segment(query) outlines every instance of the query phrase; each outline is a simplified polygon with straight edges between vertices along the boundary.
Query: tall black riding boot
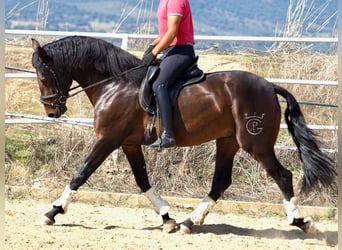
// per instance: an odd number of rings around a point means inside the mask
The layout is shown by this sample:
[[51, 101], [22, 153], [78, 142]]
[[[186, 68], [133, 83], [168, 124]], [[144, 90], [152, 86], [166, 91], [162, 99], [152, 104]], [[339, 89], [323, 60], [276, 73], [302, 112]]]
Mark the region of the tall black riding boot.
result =
[[159, 149], [164, 148], [175, 147], [176, 145], [173, 132], [172, 125], [172, 109], [170, 101], [169, 94], [167, 88], [164, 84], [160, 84], [162, 85], [159, 85], [155, 93], [158, 105], [162, 123], [163, 131], [161, 135], [154, 143], [149, 146], [149, 148], [154, 149]]

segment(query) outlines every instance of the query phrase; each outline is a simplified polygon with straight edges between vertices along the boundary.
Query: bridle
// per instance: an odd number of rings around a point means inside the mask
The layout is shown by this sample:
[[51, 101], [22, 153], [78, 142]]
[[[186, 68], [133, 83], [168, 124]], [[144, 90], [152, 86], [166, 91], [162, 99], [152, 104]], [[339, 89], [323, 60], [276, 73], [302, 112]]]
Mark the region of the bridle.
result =
[[[49, 66], [44, 63], [43, 64], [48, 70], [52, 75], [54, 79], [54, 91], [55, 93], [48, 95], [44, 96], [40, 96], [40, 101], [42, 104], [50, 106], [54, 108], [63, 107], [65, 107], [67, 99], [76, 95], [86, 90], [87, 89], [97, 86], [115, 78], [114, 76], [109, 77], [91, 84], [74, 93], [70, 95], [69, 92], [76, 89], [81, 87], [80, 85], [74, 86], [76, 87], [69, 88], [66, 95], [62, 92], [60, 88], [60, 84], [56, 75], [54, 71]], [[117, 76], [121, 76], [128, 73], [146, 66], [144, 65], [139, 65], [123, 72]], [[53, 102], [49, 102], [50, 98], [55, 100]]]
[[[49, 66], [44, 63], [42, 63], [48, 70], [52, 75], [54, 79], [54, 91], [55, 93], [48, 95], [44, 96], [40, 96], [40, 101], [42, 104], [50, 106], [54, 108], [58, 107], [65, 106], [66, 102], [69, 97], [69, 90], [71, 89], [68, 90], [67, 95], [63, 94], [63, 93], [60, 89], [60, 85], [55, 73]], [[57, 100], [57, 104], [56, 101], [51, 102], [47, 101], [51, 99], [53, 99]]]

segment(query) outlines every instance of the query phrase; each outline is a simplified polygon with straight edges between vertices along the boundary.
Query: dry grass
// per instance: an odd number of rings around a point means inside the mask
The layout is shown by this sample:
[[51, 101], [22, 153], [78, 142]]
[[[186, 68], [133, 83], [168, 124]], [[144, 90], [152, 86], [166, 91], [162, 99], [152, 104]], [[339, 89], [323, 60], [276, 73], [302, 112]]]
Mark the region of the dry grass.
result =
[[[30, 185], [56, 187], [62, 187], [69, 182], [71, 177], [80, 165], [88, 151], [94, 138], [92, 129], [72, 125], [53, 124], [49, 125], [6, 125], [6, 184], [13, 185]], [[158, 188], [164, 195], [174, 195], [184, 197], [203, 197], [209, 190], [214, 169], [215, 147], [213, 141], [200, 146], [167, 150], [158, 154], [146, 150], [145, 154], [147, 159], [150, 182]], [[200, 67], [205, 71], [212, 71], [236, 69], [242, 69], [254, 72], [265, 77], [325, 80], [337, 80], [337, 55], [301, 54], [276, 54], [262, 55], [246, 54], [242, 55], [230, 54], [200, 54]], [[280, 191], [274, 182], [266, 173], [260, 165], [245, 153], [241, 151], [236, 155], [232, 186], [224, 193], [223, 199], [271, 202], [282, 202], [282, 197]], [[139, 192], [127, 161], [119, 149], [119, 158], [115, 162], [110, 156], [89, 180], [84, 187], [99, 190], [137, 193]], [[6, 79], [6, 111], [38, 115], [44, 115], [44, 111], [39, 101], [39, 92], [36, 81], [32, 79]], [[337, 104], [337, 87], [287, 85], [286, 88], [290, 90], [298, 100], [325, 103]], [[337, 125], [337, 108], [332, 108], [302, 105], [303, 112], [309, 124], [316, 124]], [[32, 69], [30, 56], [32, 51], [27, 45], [6, 45], [6, 65], [14, 66], [27, 69]], [[68, 101], [67, 117], [92, 117], [92, 109], [85, 95], [81, 94]], [[302, 174], [300, 162], [296, 151], [282, 150], [277, 150], [277, 154], [284, 165], [294, 173], [295, 183], [300, 179]], [[303, 200], [305, 204], [332, 206], [337, 205], [337, 190], [329, 190], [322, 194], [314, 193]], [[336, 131], [319, 131], [318, 133], [327, 148], [337, 148], [337, 136]], [[281, 130], [277, 144], [294, 145], [285, 130]], [[336, 154], [331, 154], [332, 158], [336, 161]]]

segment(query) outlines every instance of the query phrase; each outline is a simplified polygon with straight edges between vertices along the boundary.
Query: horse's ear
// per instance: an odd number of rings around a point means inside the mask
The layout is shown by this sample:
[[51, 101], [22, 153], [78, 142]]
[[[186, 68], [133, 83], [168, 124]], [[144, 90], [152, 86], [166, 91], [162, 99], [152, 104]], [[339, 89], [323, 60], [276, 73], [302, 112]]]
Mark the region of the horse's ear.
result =
[[39, 46], [40, 48], [40, 45], [38, 41], [35, 39], [33, 38], [31, 39], [32, 43], [32, 47], [35, 51]]
[[36, 39], [32, 38], [31, 41], [32, 39], [32, 48], [37, 52], [38, 56], [42, 62], [45, 62], [47, 58], [47, 55], [45, 50], [41, 47], [39, 43]]

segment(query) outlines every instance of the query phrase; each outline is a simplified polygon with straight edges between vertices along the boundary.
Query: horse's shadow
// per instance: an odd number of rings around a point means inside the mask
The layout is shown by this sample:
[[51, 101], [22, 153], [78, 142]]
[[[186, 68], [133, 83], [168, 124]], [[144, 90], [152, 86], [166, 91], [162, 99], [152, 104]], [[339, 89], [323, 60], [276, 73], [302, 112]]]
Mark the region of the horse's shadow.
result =
[[[275, 238], [292, 240], [299, 239], [304, 240], [310, 238], [318, 239], [319, 240], [324, 241], [329, 245], [336, 246], [338, 242], [338, 231], [328, 231], [322, 232], [318, 231], [314, 236], [309, 236], [299, 229], [295, 228], [291, 230], [283, 230], [272, 228], [263, 229], [243, 228], [221, 223], [222, 224], [206, 224], [199, 226], [192, 226], [192, 234], [206, 234], [210, 233], [218, 235], [234, 234], [240, 236], [247, 236], [263, 238], [270, 239], [275, 239]], [[87, 226], [80, 224], [60, 224], [54, 226], [67, 227], [79, 227], [90, 230], [98, 229], [100, 228]], [[148, 227], [140, 229], [137, 228], [136, 230], [141, 230], [158, 231], [162, 230], [162, 225], [158, 225], [160, 226]], [[108, 230], [115, 230], [116, 228], [120, 228], [120, 226], [109, 225], [104, 227], [103, 229]]]
[[282, 239], [287, 239], [291, 240], [298, 239], [304, 240], [305, 239], [312, 238], [320, 240], [325, 241], [330, 245], [336, 246], [338, 242], [338, 231], [327, 231], [323, 232], [317, 231], [315, 235], [310, 236], [299, 229], [295, 228], [291, 230], [283, 230], [272, 228], [263, 229], [243, 228], [230, 225], [226, 224], [205, 224], [200, 226], [193, 226], [192, 231], [197, 234], [202, 234], [211, 233], [219, 235], [229, 234], [233, 234], [241, 236], [249, 236], [262, 238], [273, 239], [277, 238]]
[[278, 237], [292, 239], [299, 239], [297, 238], [303, 239], [308, 238], [306, 234], [298, 229], [294, 229], [289, 231], [276, 229], [272, 228], [264, 229], [260, 229], [246, 228], [238, 227], [221, 223], [223, 224], [206, 224], [199, 226], [192, 226], [193, 233], [211, 233], [219, 235], [229, 234], [233, 234], [241, 236], [251, 236], [265, 238], [274, 238]]

